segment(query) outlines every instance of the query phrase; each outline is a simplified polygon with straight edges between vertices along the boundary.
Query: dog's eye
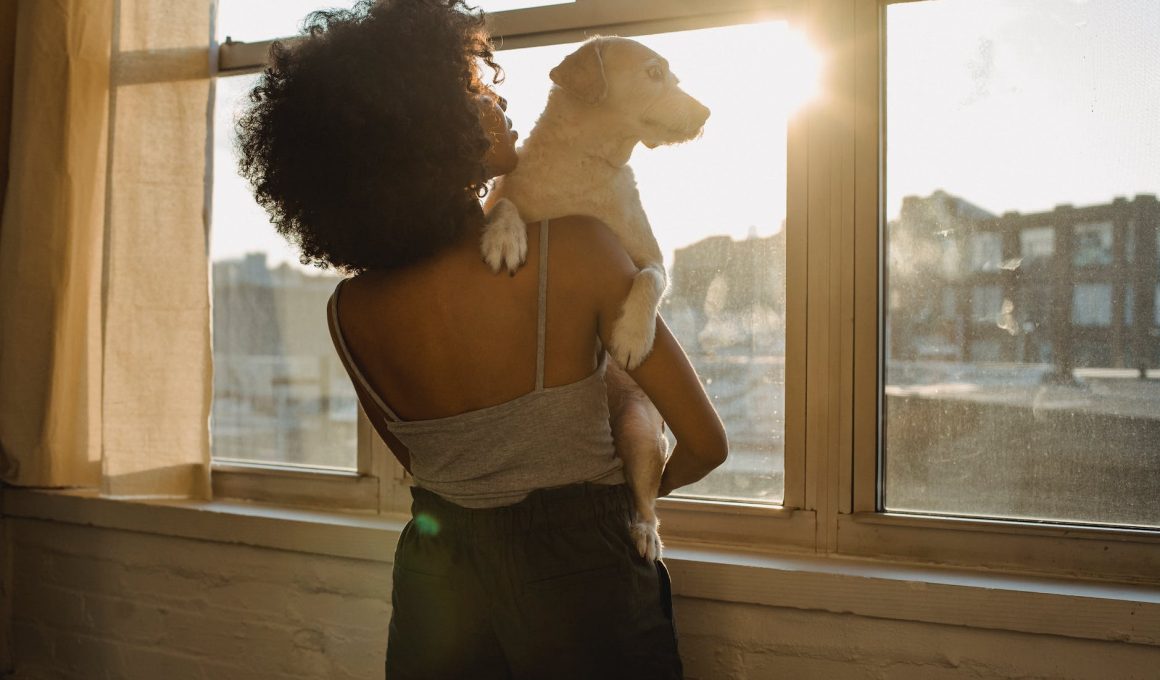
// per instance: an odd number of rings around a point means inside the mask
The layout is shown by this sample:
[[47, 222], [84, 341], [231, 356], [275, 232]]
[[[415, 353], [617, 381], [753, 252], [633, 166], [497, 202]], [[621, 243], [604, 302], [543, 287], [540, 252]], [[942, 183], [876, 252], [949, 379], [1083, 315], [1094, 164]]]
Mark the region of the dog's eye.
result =
[[663, 70], [658, 66], [654, 65], [648, 69], [647, 73], [650, 78], [654, 80], [661, 80], [663, 76]]

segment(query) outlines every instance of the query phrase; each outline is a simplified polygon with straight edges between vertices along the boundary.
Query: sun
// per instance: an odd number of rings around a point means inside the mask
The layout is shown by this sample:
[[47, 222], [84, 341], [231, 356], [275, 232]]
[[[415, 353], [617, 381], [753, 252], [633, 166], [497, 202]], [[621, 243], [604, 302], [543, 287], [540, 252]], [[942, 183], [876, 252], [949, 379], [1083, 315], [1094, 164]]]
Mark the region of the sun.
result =
[[779, 97], [782, 101], [787, 117], [793, 116], [817, 98], [820, 92], [825, 60], [820, 50], [817, 49], [805, 34], [797, 30], [788, 29], [780, 43], [780, 62], [783, 66], [783, 89]]

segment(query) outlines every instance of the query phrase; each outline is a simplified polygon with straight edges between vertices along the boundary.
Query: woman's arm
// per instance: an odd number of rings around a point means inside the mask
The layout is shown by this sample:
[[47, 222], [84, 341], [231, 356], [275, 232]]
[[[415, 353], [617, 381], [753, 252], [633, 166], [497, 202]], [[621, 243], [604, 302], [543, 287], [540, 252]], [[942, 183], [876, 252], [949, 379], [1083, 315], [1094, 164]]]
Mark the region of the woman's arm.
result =
[[[656, 321], [656, 335], [652, 351], [640, 365], [629, 374], [651, 400], [675, 436], [676, 446], [662, 476], [660, 495], [666, 495], [675, 489], [700, 480], [726, 460], [728, 445], [725, 430], [687, 356], [659, 315]], [[595, 293], [594, 303], [599, 336], [607, 348], [613, 328], [638, 270], [616, 237], [603, 223], [591, 218], [569, 218], [568, 227], [554, 231], [553, 235], [564, 232], [570, 243], [564, 247], [570, 253], [577, 253], [571, 260], [569, 269], [586, 277], [584, 288]], [[580, 225], [573, 228], [573, 219]]]
[[729, 450], [725, 430], [687, 356], [659, 314], [656, 321], [656, 336], [652, 351], [641, 365], [628, 373], [645, 392], [657, 408], [676, 438], [676, 445], [662, 475], [659, 496], [666, 496], [675, 489], [698, 481], [725, 461]]

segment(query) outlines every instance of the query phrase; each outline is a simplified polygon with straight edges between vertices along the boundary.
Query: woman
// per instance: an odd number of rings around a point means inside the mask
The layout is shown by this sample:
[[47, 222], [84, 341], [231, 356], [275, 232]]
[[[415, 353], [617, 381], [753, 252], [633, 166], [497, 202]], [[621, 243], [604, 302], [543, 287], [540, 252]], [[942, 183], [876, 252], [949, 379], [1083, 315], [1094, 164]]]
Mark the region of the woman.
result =
[[[515, 135], [504, 112], [506, 104], [480, 81], [481, 61], [498, 75], [481, 18], [454, 0], [363, 1], [352, 10], [312, 14], [303, 41], [291, 49], [275, 44], [271, 65], [251, 95], [253, 105], [239, 124], [242, 170], [280, 232], [301, 247], [303, 261], [356, 274], [338, 286], [328, 308], [332, 336], [370, 421], [415, 480], [413, 514], [396, 549], [387, 678], [680, 678], [666, 570], [639, 557], [629, 536], [630, 500], [613, 446], [602, 376], [609, 333], [636, 269], [607, 227], [590, 217], [567, 216], [528, 226], [529, 262], [513, 276], [494, 276], [478, 255], [486, 181], [516, 167]], [[660, 318], [653, 352], [631, 375], [655, 403], [678, 441], [662, 479], [662, 494], [700, 479], [725, 459], [726, 443], [723, 428], [686, 357]]]

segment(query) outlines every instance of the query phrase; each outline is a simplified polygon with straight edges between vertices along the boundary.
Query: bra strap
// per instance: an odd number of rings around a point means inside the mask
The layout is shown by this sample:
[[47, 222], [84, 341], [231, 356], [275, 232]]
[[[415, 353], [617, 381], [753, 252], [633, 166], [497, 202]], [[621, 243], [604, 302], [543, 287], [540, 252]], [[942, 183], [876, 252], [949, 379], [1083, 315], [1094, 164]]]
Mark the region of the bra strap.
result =
[[362, 388], [371, 398], [378, 408], [391, 420], [396, 421], [400, 420], [397, 416], [370, 385], [361, 371], [350, 352], [341, 329], [338, 318], [337, 304], [340, 290], [346, 279], [342, 279], [337, 285], [328, 302], [328, 313], [330, 325], [333, 329], [341, 357], [349, 372]]

